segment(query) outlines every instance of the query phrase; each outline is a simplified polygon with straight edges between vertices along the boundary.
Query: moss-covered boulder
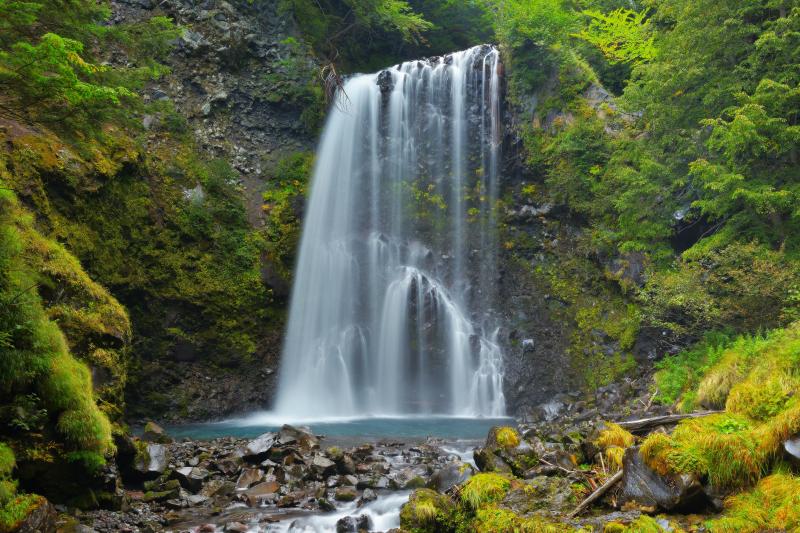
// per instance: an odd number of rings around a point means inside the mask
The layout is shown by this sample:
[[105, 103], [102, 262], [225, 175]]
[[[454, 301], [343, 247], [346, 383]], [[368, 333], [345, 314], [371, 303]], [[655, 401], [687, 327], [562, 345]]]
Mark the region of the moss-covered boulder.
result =
[[533, 467], [539, 465], [539, 454], [541, 450], [537, 450], [528, 442], [522, 438], [515, 428], [504, 426], [498, 426], [490, 429], [486, 443], [483, 447], [475, 450], [474, 455], [476, 464], [481, 471], [488, 472], [512, 473], [517, 476], [523, 476], [526, 471]]
[[420, 489], [413, 492], [407, 503], [402, 506], [400, 516], [402, 529], [414, 533], [444, 533], [455, 530], [455, 521], [456, 507], [453, 501], [447, 496], [428, 489]]

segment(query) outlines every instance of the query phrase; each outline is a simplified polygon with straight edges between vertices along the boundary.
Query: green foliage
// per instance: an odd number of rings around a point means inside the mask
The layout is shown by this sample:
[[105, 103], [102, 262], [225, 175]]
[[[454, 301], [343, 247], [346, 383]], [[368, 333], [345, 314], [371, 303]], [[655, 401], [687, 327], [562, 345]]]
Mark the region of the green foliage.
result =
[[17, 531], [22, 521], [35, 509], [39, 506], [47, 502], [43, 497], [31, 494], [24, 494], [16, 497], [0, 506], [0, 532], [7, 533]]
[[574, 36], [586, 41], [600, 49], [603, 54], [612, 64], [621, 62], [634, 63], [651, 60], [655, 57], [654, 36], [645, 12], [638, 13], [629, 9], [621, 8], [606, 14], [597, 10], [587, 10], [582, 13], [591, 19], [590, 25]]
[[6, 443], [0, 443], [0, 479], [5, 479], [10, 477], [16, 465], [15, 457], [13, 451]]
[[641, 452], [648, 464], [659, 472], [691, 472], [706, 478], [713, 486], [723, 489], [731, 489], [752, 484], [768, 473], [775, 464], [785, 440], [800, 431], [800, 403], [795, 395], [800, 385], [796, 370], [800, 361], [800, 324], [795, 323], [783, 330], [776, 330], [763, 337], [740, 337], [729, 343], [719, 355], [718, 348], [704, 362], [712, 365], [697, 387], [696, 402], [709, 407], [725, 407], [726, 413], [681, 422], [671, 436], [652, 434], [643, 443]]
[[[4, 394], [20, 395], [31, 400], [41, 398], [48, 412], [59, 418], [55, 428], [70, 450], [93, 452], [102, 456], [113, 448], [108, 417], [95, 404], [91, 376], [86, 365], [74, 358], [60, 329], [46, 314], [36, 283], [32, 283], [33, 275], [40, 273], [28, 260], [26, 245], [30, 247], [30, 241], [25, 242], [20, 237], [35, 231], [30, 227], [31, 219], [18, 204], [14, 195], [6, 192], [0, 200], [0, 260], [0, 327], [10, 342], [2, 350], [0, 361], [0, 385]], [[24, 433], [38, 428], [18, 423], [13, 430]], [[25, 417], [40, 418], [41, 410]], [[81, 270], [78, 275], [86, 275]]]
[[473, 509], [477, 510], [485, 504], [496, 502], [502, 499], [511, 487], [511, 482], [509, 478], [503, 474], [493, 473], [480, 473], [469, 479], [461, 489], [460, 498], [463, 503]]
[[730, 336], [723, 333], [711, 332], [706, 334], [702, 341], [672, 356], [666, 356], [655, 364], [657, 371], [654, 377], [657, 393], [654, 398], [659, 403], [670, 405], [681, 399], [680, 407], [682, 411], [691, 412], [696, 406], [696, 390], [699, 383], [708, 370], [716, 364], [722, 356], [724, 349], [730, 342]]
[[305, 43], [290, 37], [280, 43], [287, 48], [283, 59], [278, 62], [277, 66], [280, 70], [267, 74], [266, 79], [270, 85], [269, 93], [265, 97], [269, 102], [286, 102], [303, 109], [301, 116], [301, 120], [308, 132], [314, 133], [321, 127], [326, 109], [325, 94], [319, 81], [318, 68], [308, 47]]
[[520, 437], [518, 433], [514, 428], [505, 426], [498, 428], [495, 432], [495, 439], [499, 445], [505, 448], [516, 448], [520, 443]]
[[451, 531], [455, 530], [455, 506], [448, 496], [440, 494], [430, 489], [418, 489], [412, 493], [407, 503], [402, 506], [400, 513], [400, 520], [402, 528], [413, 533], [434, 533]]
[[289, 283], [295, 262], [294, 255], [299, 243], [301, 224], [299, 216], [301, 204], [304, 200], [313, 167], [314, 155], [309, 152], [296, 152], [285, 157], [278, 162], [274, 178], [270, 180], [270, 187], [263, 195], [263, 207], [266, 217], [266, 223], [263, 230], [266, 243], [267, 259], [281, 279]]
[[358, 56], [357, 43], [365, 36], [380, 32], [384, 32], [408, 42], [418, 42], [425, 31], [429, 30], [432, 26], [423, 16], [413, 10], [407, 0], [283, 0], [281, 7], [282, 11], [293, 15], [304, 32], [305, 36], [317, 52], [332, 61], [337, 60], [341, 51], [351, 56]]
[[729, 498], [725, 503], [725, 510], [721, 517], [712, 520], [707, 523], [708, 530], [714, 533], [754, 533], [764, 531], [794, 531], [800, 528], [800, 478], [786, 472], [778, 472], [761, 480], [753, 490]]

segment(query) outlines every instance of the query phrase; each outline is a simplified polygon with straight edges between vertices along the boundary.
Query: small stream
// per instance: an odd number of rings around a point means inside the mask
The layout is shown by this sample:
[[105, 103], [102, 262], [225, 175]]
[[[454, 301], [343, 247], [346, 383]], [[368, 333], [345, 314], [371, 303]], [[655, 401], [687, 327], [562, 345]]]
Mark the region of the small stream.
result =
[[[310, 421], [310, 430], [321, 437], [320, 448], [357, 446], [366, 443], [373, 443], [382, 449], [392, 470], [399, 471], [409, 466], [401, 450], [420, 444], [434, 445], [445, 455], [457, 457], [463, 462], [474, 465], [473, 449], [484, 441], [487, 433], [492, 426], [508, 424], [510, 419], [499, 418], [408, 417], [396, 418], [368, 418]], [[235, 502], [210, 522], [216, 526], [214, 532], [237, 531], [252, 533], [291, 532], [308, 532], [321, 533], [336, 532], [339, 521], [350, 516], [352, 525], [368, 523], [369, 531], [387, 531], [400, 526], [400, 509], [408, 499], [411, 490], [376, 489], [377, 499], [371, 501], [333, 502], [337, 509], [327, 512], [297, 508], [281, 509], [273, 507], [251, 508]], [[267, 412], [242, 418], [210, 423], [168, 427], [169, 434], [178, 439], [204, 440], [230, 436], [248, 438], [279, 429], [281, 421], [274, 418]], [[209, 522], [205, 520], [177, 526], [173, 531], [210, 532]], [[242, 529], [227, 529], [231, 523]]]

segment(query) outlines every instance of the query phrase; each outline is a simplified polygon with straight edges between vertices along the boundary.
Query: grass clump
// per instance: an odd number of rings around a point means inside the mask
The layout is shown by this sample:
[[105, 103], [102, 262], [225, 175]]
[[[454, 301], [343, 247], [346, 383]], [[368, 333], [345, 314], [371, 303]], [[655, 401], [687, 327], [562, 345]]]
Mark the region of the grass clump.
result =
[[499, 501], [505, 496], [511, 487], [511, 480], [507, 477], [503, 475], [495, 473], [480, 473], [469, 479], [462, 488], [460, 496], [462, 503], [473, 509], [478, 509], [485, 504], [492, 503]]
[[725, 505], [726, 509], [721, 518], [708, 522], [707, 527], [712, 533], [754, 533], [762, 531], [800, 531], [800, 478], [784, 472], [780, 472], [763, 478], [752, 491], [736, 495], [728, 499]]
[[603, 427], [598, 436], [593, 442], [603, 455], [606, 462], [613, 470], [618, 470], [622, 468], [622, 463], [625, 451], [629, 447], [635, 443], [635, 437], [630, 433], [615, 423], [606, 422]]
[[511, 448], [516, 448], [520, 443], [520, 437], [518, 432], [513, 427], [503, 426], [495, 429], [495, 439], [498, 444], [504, 448], [508, 449]]

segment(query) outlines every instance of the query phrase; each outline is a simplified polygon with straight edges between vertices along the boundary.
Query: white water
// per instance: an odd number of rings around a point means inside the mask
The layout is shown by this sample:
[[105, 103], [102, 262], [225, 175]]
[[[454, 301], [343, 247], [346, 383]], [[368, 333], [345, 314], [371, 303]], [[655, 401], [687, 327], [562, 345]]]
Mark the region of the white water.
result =
[[485, 45], [432, 60], [408, 62], [377, 74], [356, 76], [349, 80], [325, 127], [317, 157], [298, 260], [274, 416], [286, 420], [425, 414], [464, 416], [502, 416], [504, 411], [502, 354], [491, 316], [497, 282], [495, 220], [501, 123], [499, 53]]

